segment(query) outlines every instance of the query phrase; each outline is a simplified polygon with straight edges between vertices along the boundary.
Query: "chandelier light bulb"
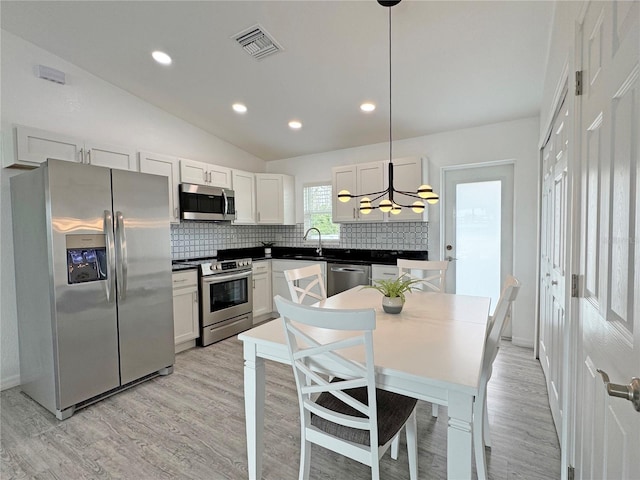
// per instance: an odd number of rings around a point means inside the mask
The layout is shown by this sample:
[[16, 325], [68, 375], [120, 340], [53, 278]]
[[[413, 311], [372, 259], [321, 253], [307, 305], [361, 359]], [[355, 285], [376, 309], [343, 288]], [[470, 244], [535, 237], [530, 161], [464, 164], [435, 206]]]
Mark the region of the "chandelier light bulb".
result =
[[420, 201], [414, 201], [412, 205], [412, 211], [419, 214], [424, 212], [425, 208], [425, 204]]
[[390, 213], [393, 215], [397, 215], [401, 213], [401, 207], [398, 205], [394, 203], [393, 202], [392, 208]]
[[360, 200], [360, 204], [359, 211], [363, 214], [367, 215], [367, 214], [371, 213], [372, 209], [371, 200], [367, 197], [365, 197]]
[[391, 201], [387, 199], [380, 201], [379, 208], [382, 212], [387, 213], [391, 211], [393, 207], [393, 205]]
[[431, 186], [429, 185], [423, 184], [418, 188], [417, 193], [419, 197], [424, 199], [429, 198], [429, 196], [433, 191]]
[[346, 203], [350, 201], [351, 197], [351, 195], [349, 191], [347, 190], [340, 190], [338, 194], [338, 200], [341, 202]]
[[431, 204], [435, 204], [438, 203], [439, 199], [439, 197], [436, 193], [430, 192], [426, 198], [427, 203]]

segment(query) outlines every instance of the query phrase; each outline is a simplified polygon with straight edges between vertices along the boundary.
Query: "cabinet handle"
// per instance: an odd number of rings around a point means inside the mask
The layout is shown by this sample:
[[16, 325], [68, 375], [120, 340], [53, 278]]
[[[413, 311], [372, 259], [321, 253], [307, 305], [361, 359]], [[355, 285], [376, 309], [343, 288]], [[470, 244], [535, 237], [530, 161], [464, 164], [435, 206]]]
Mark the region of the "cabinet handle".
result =
[[252, 280], [253, 285], [253, 289], [255, 289], [255, 280]]
[[203, 170], [203, 182], [206, 183], [207, 181], [207, 172]]
[[84, 150], [82, 147], [79, 151], [79, 159], [81, 164], [84, 164]]
[[197, 304], [199, 300], [198, 299], [198, 293], [197, 289], [194, 293], [194, 303], [196, 303]]
[[209, 172], [209, 183], [212, 183], [212, 172]]
[[178, 218], [178, 208], [176, 208], [178, 207], [174, 208], [174, 217], [177, 218]]
[[86, 163], [87, 165], [91, 164], [91, 151], [92, 150], [88, 149], [86, 151]]
[[181, 279], [177, 280], [173, 280], [174, 285], [176, 283], [180, 283], [185, 282], [189, 279]]

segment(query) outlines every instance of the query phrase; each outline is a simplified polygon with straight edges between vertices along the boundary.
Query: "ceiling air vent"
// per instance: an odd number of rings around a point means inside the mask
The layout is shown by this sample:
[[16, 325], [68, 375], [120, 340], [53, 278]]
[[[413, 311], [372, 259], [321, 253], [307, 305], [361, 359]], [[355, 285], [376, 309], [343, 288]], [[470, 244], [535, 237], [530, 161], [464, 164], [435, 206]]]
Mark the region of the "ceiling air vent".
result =
[[270, 55], [277, 53], [283, 49], [266, 31], [263, 27], [257, 24], [231, 37], [245, 50], [245, 51], [255, 59], [260, 60]]

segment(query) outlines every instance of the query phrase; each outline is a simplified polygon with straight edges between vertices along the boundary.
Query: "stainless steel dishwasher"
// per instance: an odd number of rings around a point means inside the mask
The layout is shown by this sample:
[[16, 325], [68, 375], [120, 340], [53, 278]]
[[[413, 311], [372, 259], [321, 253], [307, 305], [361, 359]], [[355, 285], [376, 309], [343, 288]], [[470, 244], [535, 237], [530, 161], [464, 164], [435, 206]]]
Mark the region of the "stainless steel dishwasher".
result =
[[333, 263], [328, 263], [327, 268], [328, 272], [327, 279], [327, 295], [331, 296], [359, 285], [369, 285], [371, 277], [371, 265], [365, 265], [341, 264]]

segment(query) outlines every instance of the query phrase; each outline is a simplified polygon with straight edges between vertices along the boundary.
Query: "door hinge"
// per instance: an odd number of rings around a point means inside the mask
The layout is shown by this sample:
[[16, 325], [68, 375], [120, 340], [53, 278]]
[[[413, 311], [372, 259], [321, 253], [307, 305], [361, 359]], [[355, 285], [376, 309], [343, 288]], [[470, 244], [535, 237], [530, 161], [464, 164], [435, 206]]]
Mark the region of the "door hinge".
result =
[[575, 468], [572, 466], [568, 466], [567, 479], [568, 480], [574, 480], [575, 478]]
[[577, 298], [579, 295], [579, 276], [576, 274], [572, 274], [571, 277], [571, 297]]
[[582, 80], [583, 72], [581, 71], [576, 71], [575, 74], [575, 95], [578, 96], [582, 95], [583, 91], [583, 85]]

